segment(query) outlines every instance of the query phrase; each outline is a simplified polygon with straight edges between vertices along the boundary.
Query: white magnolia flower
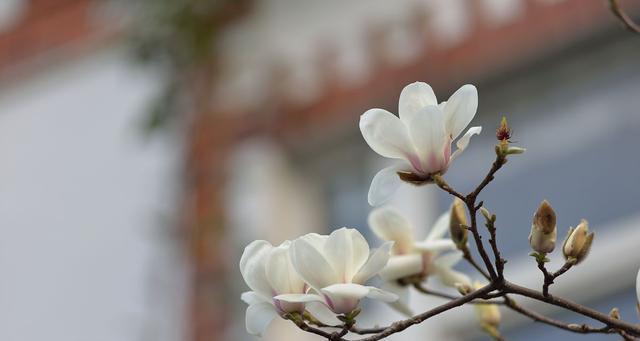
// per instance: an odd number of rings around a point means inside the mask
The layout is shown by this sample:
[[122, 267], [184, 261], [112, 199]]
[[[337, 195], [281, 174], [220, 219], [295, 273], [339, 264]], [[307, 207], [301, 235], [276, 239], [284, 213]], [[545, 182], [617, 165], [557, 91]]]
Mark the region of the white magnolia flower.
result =
[[481, 132], [482, 127], [472, 127], [456, 142], [457, 150], [451, 154], [451, 143], [458, 138], [476, 114], [478, 103], [477, 89], [472, 85], [464, 85], [453, 94], [448, 101], [439, 104], [431, 86], [422, 82], [416, 82], [406, 86], [401, 93], [399, 101], [399, 118], [384, 109], [369, 109], [360, 118], [360, 129], [365, 140], [374, 151], [384, 157], [402, 160], [400, 164], [383, 169], [376, 174], [372, 181], [368, 197], [369, 203], [374, 206], [382, 204], [395, 192], [401, 181], [397, 173], [400, 172], [408, 174], [411, 181], [416, 183], [429, 181], [432, 174], [446, 172], [451, 162], [467, 147], [472, 136]]
[[457, 284], [465, 284], [470, 285], [470, 279], [462, 273], [451, 268], [462, 259], [462, 253], [458, 251], [442, 254], [443, 251], [450, 251], [456, 249], [455, 243], [449, 238], [443, 238], [449, 227], [450, 213], [445, 213], [439, 217], [424, 241], [415, 241], [413, 227], [398, 211], [389, 207], [381, 207], [372, 211], [369, 216], [369, 224], [374, 233], [383, 240], [395, 242], [392, 251], [392, 255], [386, 267], [380, 272], [380, 276], [386, 283], [384, 288], [398, 295], [400, 299], [390, 305], [404, 314], [411, 315], [412, 313], [408, 306], [409, 287], [399, 281], [408, 277], [424, 280], [431, 276], [437, 277], [444, 285], [453, 287]]
[[306, 292], [308, 287], [295, 271], [288, 256], [291, 242], [286, 241], [277, 247], [273, 247], [268, 241], [258, 240], [248, 245], [245, 249], [240, 261], [240, 270], [245, 281], [252, 291], [243, 293], [241, 297], [249, 306], [246, 311], [246, 330], [253, 335], [262, 335], [272, 320], [277, 316], [281, 316], [286, 313], [297, 312], [302, 313], [305, 309], [304, 303], [292, 303], [279, 300], [273, 297], [282, 294], [301, 294]]
[[361, 299], [367, 297], [388, 302], [398, 300], [395, 295], [371, 286], [365, 286], [364, 283], [379, 272], [387, 264], [392, 243], [386, 243], [379, 248], [370, 253], [369, 245], [361, 234], [355, 229], [340, 228], [327, 236], [312, 233], [301, 237], [293, 242], [290, 251], [290, 258], [295, 269], [314, 291], [306, 294], [298, 294], [278, 295], [276, 299], [289, 302], [322, 302], [336, 314], [347, 314], [356, 309]]

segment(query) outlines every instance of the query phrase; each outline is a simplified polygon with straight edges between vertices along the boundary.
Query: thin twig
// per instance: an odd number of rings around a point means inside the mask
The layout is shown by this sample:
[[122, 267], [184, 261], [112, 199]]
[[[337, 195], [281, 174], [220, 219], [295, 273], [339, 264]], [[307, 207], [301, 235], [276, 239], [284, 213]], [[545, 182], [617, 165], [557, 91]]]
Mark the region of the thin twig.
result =
[[494, 290], [494, 286], [490, 284], [469, 294], [448, 302], [411, 318], [393, 323], [383, 331], [379, 333], [366, 338], [360, 339], [357, 341], [375, 341], [383, 339], [388, 336], [404, 330], [413, 325], [418, 324], [431, 317], [454, 308], [465, 304], [483, 296]]
[[575, 262], [566, 261], [563, 266], [557, 271], [553, 273], [549, 273], [545, 266], [545, 262], [538, 258], [537, 263], [538, 267], [544, 275], [544, 279], [543, 288], [542, 292], [544, 296], [549, 296], [549, 289], [550, 285], [554, 283], [555, 279], [563, 274], [571, 268], [575, 263]]
[[481, 274], [488, 280], [491, 280], [491, 278], [487, 272], [478, 264], [472, 256], [469, 250], [470, 249], [467, 249], [463, 250], [463, 259], [464, 259], [469, 263]]
[[579, 325], [577, 324], [572, 324], [553, 319], [531, 310], [522, 307], [516, 303], [513, 299], [506, 297], [505, 300], [505, 305], [511, 309], [521, 314], [530, 318], [535, 321], [547, 324], [565, 330], [577, 333], [585, 334], [592, 333], [600, 333], [607, 334], [616, 333], [615, 330], [607, 326], [598, 328], [584, 324]]
[[[424, 294], [446, 299], [453, 300], [462, 297], [458, 295], [452, 295], [445, 293], [440, 292], [430, 289], [426, 288], [419, 283], [415, 283], [414, 286], [415, 289]], [[503, 305], [506, 304], [502, 301], [492, 301], [484, 297], [478, 299], [467, 303], [470, 304], [492, 304]]]
[[[471, 225], [467, 228], [472, 233], [476, 247], [482, 259], [488, 273], [487, 277], [493, 280], [498, 278], [494, 268], [482, 243], [482, 238], [477, 229], [477, 217], [476, 219], [477, 212], [475, 200], [477, 196], [485, 185], [490, 182], [495, 172], [501, 167], [496, 165], [496, 161], [489, 172], [489, 173], [482, 182], [480, 186], [469, 195], [465, 196], [453, 189], [444, 179], [441, 174], [436, 174], [432, 175], [434, 182], [443, 190], [461, 199], [466, 204], [471, 220]], [[484, 270], [480, 272], [484, 274]]]
[[624, 331], [636, 337], [640, 336], [640, 325], [635, 325], [612, 317], [571, 301], [550, 295], [546, 296], [539, 292], [525, 287], [520, 286], [510, 282], [504, 282], [502, 290], [508, 293], [516, 294], [527, 297], [566, 309], [594, 319], [603, 323], [610, 327]]
[[337, 338], [333, 337], [338, 334], [334, 333], [329, 333], [322, 330], [318, 328], [315, 328], [309, 325], [304, 321], [302, 319], [290, 318], [291, 321], [299, 328], [304, 331], [318, 335], [323, 337], [327, 339], [328, 340], [336, 341], [341, 340], [341, 337]]
[[488, 173], [482, 181], [473, 192], [468, 195], [467, 194], [467, 198], [473, 198], [475, 202], [475, 199], [480, 193], [494, 178], [495, 174], [507, 161], [506, 156], [502, 155], [503, 154], [498, 154], [495, 161], [493, 163], [491, 168]]
[[489, 241], [492, 251], [494, 255], [495, 263], [497, 274], [500, 279], [504, 279], [504, 264], [507, 262], [501, 256], [497, 243], [497, 229], [495, 225], [495, 219], [496, 219], [495, 215], [490, 216], [492, 217], [487, 217], [486, 223], [485, 225], [490, 234], [490, 238]]
[[435, 184], [443, 190], [456, 197], [462, 200], [462, 201], [466, 201], [468, 199], [464, 195], [458, 192], [451, 187], [444, 179], [441, 174], [437, 173], [431, 176], [434, 181]]

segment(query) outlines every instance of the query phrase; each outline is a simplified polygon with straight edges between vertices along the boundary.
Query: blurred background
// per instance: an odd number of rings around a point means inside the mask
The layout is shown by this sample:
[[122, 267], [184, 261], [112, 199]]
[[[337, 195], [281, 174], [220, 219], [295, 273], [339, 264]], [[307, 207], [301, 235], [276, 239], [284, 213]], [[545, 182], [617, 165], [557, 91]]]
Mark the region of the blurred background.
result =
[[[608, 312], [617, 305], [625, 319], [637, 322], [633, 284], [640, 258], [637, 246], [640, 236], [640, 140], [640, 37], [624, 30], [602, 0], [355, 0], [351, 1], [241, 0], [0, 0], [0, 340], [123, 341], [255, 340], [244, 329], [244, 305], [238, 297], [246, 289], [237, 265], [244, 246], [256, 238], [276, 243], [310, 232], [327, 233], [342, 226], [357, 227], [376, 246], [365, 220], [370, 210], [365, 197], [373, 174], [388, 163], [366, 147], [357, 125], [360, 113], [377, 106], [396, 112], [401, 87], [415, 81], [429, 82], [443, 101], [462, 84], [474, 83], [480, 91], [479, 113], [472, 124], [485, 128], [445, 176], [459, 191], [469, 191], [481, 180], [493, 159], [494, 130], [503, 114], [509, 118], [517, 145], [528, 148], [525, 155], [514, 157], [482, 195], [485, 205], [498, 215], [499, 243], [509, 260], [506, 274], [518, 283], [538, 287], [542, 281], [529, 254], [527, 239], [533, 213], [540, 201], [547, 198], [557, 211], [559, 234], [587, 217], [597, 235], [590, 259], [558, 280], [552, 292]], [[471, 309], [463, 308], [443, 314], [390, 339], [482, 340]], [[409, 216], [421, 236], [448, 205], [451, 198], [432, 188], [404, 186], [392, 204]], [[504, 311], [504, 333], [513, 340], [576, 339], [581, 336], [545, 327]], [[282, 321], [275, 321], [264, 340], [316, 340]], [[386, 307], [372, 302], [361, 323], [383, 325], [402, 317]], [[584, 321], [573, 315], [523, 300], [523, 304], [555, 317], [578, 323]], [[415, 311], [422, 311], [442, 301], [415, 296]], [[640, 17], [640, 0], [620, 2], [631, 16]], [[561, 266], [561, 256], [556, 253], [551, 267]], [[615, 339], [597, 335], [589, 340]]]

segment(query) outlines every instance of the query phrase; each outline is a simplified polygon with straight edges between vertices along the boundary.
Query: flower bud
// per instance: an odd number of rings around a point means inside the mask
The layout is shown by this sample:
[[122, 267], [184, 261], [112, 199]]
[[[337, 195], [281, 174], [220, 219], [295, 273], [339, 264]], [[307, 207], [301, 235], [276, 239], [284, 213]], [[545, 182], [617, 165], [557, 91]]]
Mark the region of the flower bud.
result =
[[460, 283], [455, 283], [455, 287], [461, 295], [466, 295], [472, 292], [473, 290], [473, 289], [469, 284], [458, 282]]
[[537, 252], [543, 254], [549, 253], [554, 250], [557, 237], [556, 220], [556, 216], [554, 211], [548, 201], [544, 200], [540, 205], [534, 215], [531, 230], [529, 237], [529, 242], [532, 249]]
[[508, 125], [506, 117], [503, 116], [501, 120], [500, 125], [497, 129], [496, 132], [496, 137], [498, 141], [509, 141], [511, 137], [511, 130]]
[[455, 198], [450, 209], [450, 223], [449, 225], [451, 238], [459, 249], [465, 248], [467, 242], [468, 236], [468, 232], [465, 226], [468, 226], [468, 222], [466, 217], [464, 204], [462, 200], [458, 198]]
[[570, 227], [567, 237], [564, 242], [563, 249], [563, 253], [568, 262], [572, 260], [577, 264], [584, 260], [588, 254], [593, 240], [594, 234], [593, 232], [589, 233], [588, 222], [583, 219], [579, 225], [575, 229]]
[[491, 221], [495, 218], [494, 217], [489, 211], [489, 210], [484, 207], [481, 207], [480, 210], [481, 213], [487, 221]]
[[[490, 304], [474, 304], [475, 310], [477, 315], [481, 326], [486, 330], [497, 330], [501, 320], [501, 314], [499, 308], [496, 304]], [[474, 287], [476, 290], [483, 287], [482, 283], [478, 282], [474, 282]]]
[[609, 313], [609, 316], [614, 319], [620, 320], [621, 318], [620, 312], [618, 308], [616, 307], [613, 307]]

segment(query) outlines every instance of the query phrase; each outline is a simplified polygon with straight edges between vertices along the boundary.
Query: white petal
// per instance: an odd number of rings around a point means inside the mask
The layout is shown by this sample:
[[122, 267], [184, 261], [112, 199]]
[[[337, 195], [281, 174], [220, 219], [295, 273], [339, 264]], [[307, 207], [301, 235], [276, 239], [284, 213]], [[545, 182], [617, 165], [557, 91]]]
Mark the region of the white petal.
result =
[[478, 103], [478, 95], [477, 90], [474, 85], [467, 84], [458, 89], [449, 99], [444, 107], [445, 123], [447, 133], [449, 133], [453, 139], [457, 138], [468, 125], [476, 114]]
[[246, 315], [245, 319], [247, 332], [252, 335], [262, 336], [267, 328], [274, 318], [278, 316], [275, 310], [274, 306], [268, 303], [258, 303], [249, 306], [246, 311]]
[[368, 287], [362, 285], [350, 283], [342, 283], [329, 286], [320, 290], [325, 297], [325, 301], [332, 311], [339, 314], [344, 314], [353, 311], [358, 305], [360, 300], [366, 296], [369, 292]]
[[360, 269], [357, 273], [353, 278], [352, 283], [363, 284], [369, 279], [379, 273], [386, 265], [389, 259], [390, 255], [390, 251], [393, 245], [393, 242], [386, 242], [377, 249], [372, 252], [367, 261]]
[[471, 281], [469, 277], [465, 274], [461, 272], [448, 268], [444, 268], [436, 267], [435, 271], [436, 275], [440, 280], [443, 285], [451, 287], [455, 287], [457, 283], [458, 284], [471, 285]]
[[413, 233], [414, 233], [413, 228], [407, 219], [396, 210], [390, 207], [380, 207], [382, 208], [375, 209], [369, 214], [368, 221], [371, 230], [381, 239], [395, 242], [394, 249], [397, 253], [407, 253], [412, 250], [414, 242]]
[[409, 306], [409, 295], [410, 291], [408, 286], [402, 286], [398, 284], [394, 281], [390, 282], [386, 282], [383, 286], [382, 289], [394, 294], [398, 296], [398, 301], [390, 302], [389, 305], [390, 306], [402, 314], [410, 317], [415, 314]]
[[351, 298], [359, 300], [364, 297], [368, 294], [369, 290], [366, 286], [358, 284], [350, 283], [337, 283], [324, 288], [320, 290], [324, 294], [328, 294], [332, 298], [336, 297], [345, 298]]
[[350, 281], [358, 270], [365, 264], [369, 256], [370, 249], [367, 242], [360, 232], [355, 229], [349, 229], [344, 227], [332, 232], [329, 237], [324, 246], [323, 254], [336, 273], [337, 277], [346, 281]]
[[355, 309], [362, 298], [368, 297], [386, 302], [392, 302], [398, 299], [398, 298], [395, 294], [389, 293], [374, 287], [350, 283], [344, 283], [340, 284], [336, 284], [322, 289], [322, 293], [327, 297], [327, 302], [332, 310], [337, 313], [348, 313]]
[[436, 239], [438, 240], [433, 240], [421, 242], [416, 242], [414, 247], [418, 250], [423, 251], [429, 251], [437, 253], [438, 252], [451, 250], [455, 250], [456, 246], [454, 242], [450, 239]]
[[640, 271], [639, 269], [636, 281], [636, 285], [637, 297], [639, 303], [640, 301]]
[[320, 252], [324, 249], [324, 245], [328, 239], [328, 235], [322, 235], [315, 233], [309, 233], [299, 238], [303, 239], [307, 242], [313, 246]]
[[462, 261], [463, 256], [462, 252], [458, 251], [457, 251], [438, 256], [434, 261], [434, 262], [437, 266], [450, 268], [457, 264], [461, 259]]
[[404, 87], [400, 95], [399, 104], [399, 117], [406, 124], [412, 120], [413, 116], [420, 113], [421, 109], [429, 105], [438, 105], [436, 97], [431, 86], [423, 82], [415, 82]]
[[254, 291], [264, 296], [271, 296], [272, 290], [267, 279], [265, 269], [265, 263], [268, 255], [271, 251], [273, 247], [271, 244], [263, 240], [256, 240], [248, 245], [243, 252], [240, 262], [240, 270], [243, 277], [248, 286]]
[[249, 305], [266, 302], [268, 303], [271, 302], [271, 298], [268, 298], [261, 295], [257, 293], [252, 291], [248, 291], [241, 294], [241, 300]]
[[376, 174], [372, 180], [368, 194], [368, 203], [372, 206], [377, 206], [386, 203], [397, 190], [402, 182], [397, 173], [398, 171], [407, 170], [408, 165], [404, 164], [400, 164], [385, 168]]
[[392, 256], [387, 263], [387, 265], [378, 273], [383, 280], [388, 281], [396, 280], [402, 278], [412, 275], [421, 273], [423, 270], [423, 259], [421, 254], [415, 253], [403, 255]]
[[449, 228], [450, 220], [450, 213], [451, 212], [447, 211], [441, 215], [440, 215], [430, 230], [427, 236], [426, 241], [430, 241], [442, 238], [445, 235]]
[[267, 279], [275, 293], [275, 294], [290, 293], [303, 293], [305, 288], [305, 284], [293, 267], [289, 255], [290, 242], [287, 241], [277, 247], [273, 248], [267, 258], [265, 267]]
[[337, 315], [328, 308], [324, 303], [318, 302], [308, 302], [305, 306], [306, 310], [314, 317], [318, 320], [326, 325], [335, 326], [343, 324], [336, 316]]
[[339, 279], [336, 275], [336, 273], [320, 251], [306, 239], [304, 236], [292, 242], [290, 249], [290, 255], [292, 263], [296, 271], [304, 281], [308, 283], [311, 287], [317, 290], [337, 282]]
[[434, 105], [424, 107], [420, 113], [414, 116], [408, 125], [410, 135], [419, 156], [419, 165], [418, 160], [408, 159], [414, 168], [415, 167], [417, 172], [424, 174], [434, 173], [445, 169], [449, 156], [444, 154], [446, 145], [450, 140], [445, 131], [444, 120], [444, 116], [441, 110]]
[[482, 130], [482, 127], [478, 126], [474, 126], [476, 127], [471, 127], [456, 143], [457, 150], [453, 152], [451, 156], [451, 160], [453, 160], [459, 156], [467, 147], [469, 143], [472, 136], [480, 134]]
[[369, 286], [368, 287], [369, 291], [366, 297], [388, 303], [397, 301], [399, 299], [398, 295], [383, 290], [375, 287]]
[[382, 156], [390, 158], [407, 159], [409, 155], [415, 154], [415, 149], [409, 137], [407, 127], [402, 123], [398, 117], [383, 109], [370, 109], [361, 116], [359, 125], [362, 134], [366, 142], [374, 151]]
[[287, 302], [293, 303], [297, 303], [320, 302], [324, 302], [324, 300], [321, 296], [314, 294], [281, 294], [283, 295], [278, 295], [274, 297], [274, 299]]

